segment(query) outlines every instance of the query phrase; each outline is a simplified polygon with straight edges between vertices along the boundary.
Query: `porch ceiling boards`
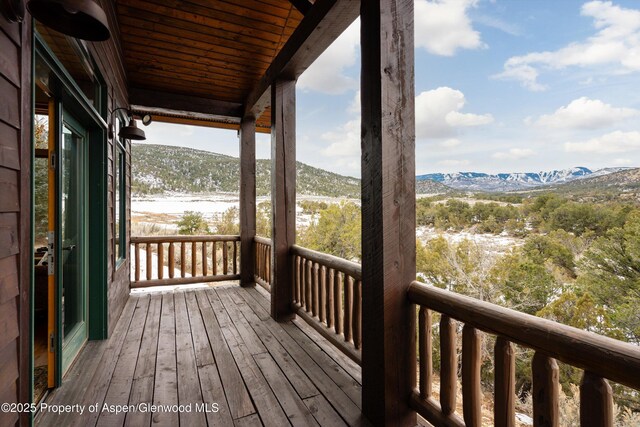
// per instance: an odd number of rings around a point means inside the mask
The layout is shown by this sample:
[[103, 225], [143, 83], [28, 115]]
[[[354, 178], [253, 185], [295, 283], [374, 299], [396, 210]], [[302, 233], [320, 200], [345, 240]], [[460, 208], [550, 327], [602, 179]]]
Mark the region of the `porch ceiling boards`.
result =
[[[292, 2], [285, 0], [117, 0], [117, 12], [123, 52], [132, 104], [166, 109], [153, 111], [158, 115], [166, 117], [166, 121], [192, 122], [207, 119], [202, 113], [206, 111], [213, 126], [237, 128], [237, 120], [229, 120], [231, 113], [239, 111], [268, 68], [301, 21], [304, 16], [292, 3], [311, 5], [308, 0]], [[174, 94], [195, 98], [185, 101], [197, 107], [207, 106], [196, 114], [177, 114], [172, 107]], [[268, 108], [258, 119], [258, 130], [267, 130], [270, 126], [270, 112]]]
[[[153, 414], [140, 412], [120, 413], [106, 412], [53, 414], [45, 412], [36, 418], [36, 426], [123, 426], [177, 425], [188, 426], [304, 426], [369, 425], [361, 416], [361, 372], [359, 367], [301, 320], [278, 323], [269, 317], [269, 294], [259, 287], [245, 288], [233, 284], [195, 290], [147, 294], [132, 294], [109, 341], [90, 341], [70, 370], [61, 387], [49, 396], [47, 403], [51, 404], [112, 405], [135, 405], [141, 403], [160, 405], [191, 405], [191, 412]], [[206, 413], [195, 411], [198, 403], [218, 404], [219, 411]]]

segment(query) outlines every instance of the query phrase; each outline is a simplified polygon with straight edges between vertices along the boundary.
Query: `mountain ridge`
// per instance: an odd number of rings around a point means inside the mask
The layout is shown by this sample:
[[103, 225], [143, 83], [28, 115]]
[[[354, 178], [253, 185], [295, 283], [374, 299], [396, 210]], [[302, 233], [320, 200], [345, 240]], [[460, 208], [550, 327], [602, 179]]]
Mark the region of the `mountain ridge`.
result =
[[594, 176], [600, 176], [634, 168], [605, 168], [594, 171], [582, 166], [572, 168], [547, 171], [488, 174], [480, 172], [465, 172], [425, 174], [416, 176], [418, 181], [432, 180], [458, 190], [471, 191], [504, 192], [509, 191], [519, 191], [537, 187], [561, 184]]

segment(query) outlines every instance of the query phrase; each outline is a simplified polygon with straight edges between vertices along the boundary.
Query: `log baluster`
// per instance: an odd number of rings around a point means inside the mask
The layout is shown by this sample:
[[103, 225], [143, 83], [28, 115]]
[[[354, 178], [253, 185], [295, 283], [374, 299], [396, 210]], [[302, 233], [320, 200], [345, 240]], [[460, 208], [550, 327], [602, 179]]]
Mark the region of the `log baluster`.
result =
[[175, 251], [174, 242], [170, 242], [169, 244], [168, 261], [168, 272], [169, 278], [174, 278], [175, 262]]
[[306, 300], [305, 309], [307, 312], [311, 312], [313, 307], [312, 276], [312, 260], [306, 260]]
[[590, 425], [606, 427], [613, 427], [614, 423], [613, 400], [612, 389], [607, 380], [589, 371], [584, 371], [580, 387], [580, 417], [581, 425], [586, 426]]
[[312, 296], [313, 300], [312, 309], [312, 316], [317, 317], [319, 313], [319, 264], [314, 262], [312, 268], [312, 285], [313, 283], [312, 290], [313, 294]]
[[343, 284], [341, 278], [341, 273], [336, 269], [334, 276], [334, 304], [335, 326], [335, 331], [339, 336], [343, 331], [343, 311], [342, 307], [343, 299]]
[[432, 396], [433, 361], [432, 334], [432, 320], [431, 311], [421, 305], [419, 312], [419, 370], [419, 383], [420, 397], [424, 400]]
[[182, 241], [184, 242], [181, 242], [180, 255], [180, 264], [181, 276], [182, 278], [186, 277], [186, 242]]
[[202, 274], [203, 276], [207, 276], [208, 272], [208, 263], [207, 246], [207, 242], [202, 242]]
[[353, 324], [353, 278], [345, 274], [344, 289], [345, 296], [344, 311], [344, 337], [345, 341], [349, 342], [352, 340]]
[[[294, 277], [295, 283], [295, 299], [297, 304], [301, 306], [301, 278], [300, 261], [300, 257], [294, 254], [294, 259], [295, 273]], [[266, 280], [266, 276], [262, 276], [265, 280]]]
[[319, 309], [318, 313], [320, 322], [325, 322], [326, 318], [326, 267], [323, 265], [320, 267], [318, 272], [319, 276]]
[[515, 354], [513, 346], [505, 337], [498, 336], [495, 343], [494, 352], [495, 356], [494, 381], [494, 402], [494, 422], [496, 427], [515, 427]]
[[457, 362], [456, 339], [456, 328], [452, 319], [448, 316], [442, 314], [440, 324], [440, 340], [441, 362], [441, 372], [440, 401], [442, 412], [445, 416], [451, 415], [455, 410], [456, 404], [457, 382]]
[[134, 277], [136, 282], [141, 280], [140, 279], [140, 269], [141, 271], [140, 264], [140, 247], [139, 243], [135, 243], [134, 245], [135, 263], [135, 273]]
[[327, 328], [334, 328], [334, 276], [335, 273], [333, 268], [326, 268], [326, 289], [327, 295], [326, 302], [326, 306]]
[[158, 272], [157, 270], [158, 279], [163, 279], [164, 277], [164, 244], [162, 243], [158, 243], [157, 246], [157, 266]]
[[147, 280], [151, 280], [152, 278], [152, 250], [151, 243], [147, 243], [146, 248], [146, 274]]
[[462, 337], [462, 383], [463, 405], [463, 414], [466, 426], [471, 427], [482, 427], [482, 410], [481, 369], [482, 358], [481, 347], [481, 338], [480, 331], [470, 326], [465, 324], [463, 328]]
[[218, 262], [217, 261], [217, 242], [213, 241], [215, 242], [212, 242], [212, 273], [214, 276], [217, 275], [217, 270], [218, 272], [217, 266]]
[[358, 280], [354, 281], [353, 288], [354, 291], [353, 296], [353, 314], [352, 318], [353, 330], [353, 339], [354, 345], [356, 349], [361, 349], [362, 333], [362, 288], [362, 282]]
[[233, 273], [234, 275], [237, 274], [238, 266], [238, 257], [237, 248], [237, 244], [234, 240], [234, 242], [232, 242], [233, 248]]
[[196, 242], [192, 242], [191, 247], [191, 261], [192, 259], [191, 272], [192, 276], [195, 277], [197, 276], [197, 244]]
[[545, 355], [539, 352], [535, 352], [532, 362], [533, 392], [533, 411], [534, 427], [557, 427], [559, 424], [559, 409], [558, 405], [559, 391], [559, 370], [556, 360]]
[[223, 256], [222, 263], [224, 264], [222, 265], [223, 271], [223, 275], [227, 275], [228, 273], [228, 247], [227, 242], [222, 242]]

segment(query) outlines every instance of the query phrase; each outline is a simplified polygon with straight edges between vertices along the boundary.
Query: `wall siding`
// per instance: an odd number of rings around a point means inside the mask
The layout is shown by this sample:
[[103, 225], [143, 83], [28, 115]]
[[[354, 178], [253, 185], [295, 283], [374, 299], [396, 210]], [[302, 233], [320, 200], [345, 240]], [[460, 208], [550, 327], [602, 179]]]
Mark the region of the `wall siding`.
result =
[[[0, 108], [0, 204], [0, 359], [3, 363], [0, 367], [0, 402], [25, 402], [29, 400], [29, 351], [30, 345], [29, 324], [30, 266], [31, 234], [30, 227], [31, 203], [30, 199], [31, 131], [31, 52], [32, 46], [30, 21], [26, 20], [23, 24], [10, 23], [0, 16]], [[20, 421], [23, 425], [29, 418], [12, 413], [2, 413], [0, 417], [0, 425], [13, 425]]]
[[[0, 13], [0, 195], [0, 302], [0, 402], [31, 402], [30, 381], [31, 377], [29, 359], [31, 345], [29, 331], [30, 314], [31, 252], [31, 163], [32, 159], [31, 134], [33, 116], [32, 107], [32, 64], [33, 44], [31, 18], [27, 15], [22, 23], [10, 23]], [[118, 27], [113, 2], [106, 0], [100, 1], [107, 14], [114, 37], [107, 42], [87, 44], [108, 86], [110, 108], [128, 105], [127, 81], [122, 62], [122, 54], [118, 33]], [[116, 271], [113, 259], [113, 206], [111, 202], [108, 218], [108, 268], [109, 333], [111, 332], [121, 313], [129, 293], [129, 260], [121, 264]], [[29, 425], [29, 414], [1, 413], [0, 426]], [[113, 170], [113, 141], [108, 141], [109, 171]], [[130, 160], [126, 158], [127, 192], [130, 188]], [[113, 176], [109, 175], [109, 200], [113, 200]], [[128, 225], [130, 216], [128, 201], [126, 218]]]

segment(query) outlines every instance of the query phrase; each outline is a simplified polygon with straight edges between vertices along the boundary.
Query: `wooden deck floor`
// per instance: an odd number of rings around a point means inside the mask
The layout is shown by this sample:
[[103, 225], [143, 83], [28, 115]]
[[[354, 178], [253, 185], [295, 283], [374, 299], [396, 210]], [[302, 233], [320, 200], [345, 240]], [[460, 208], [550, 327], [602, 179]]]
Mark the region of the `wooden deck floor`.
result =
[[[367, 425], [361, 414], [361, 372], [358, 366], [342, 354], [301, 320], [283, 323], [274, 322], [268, 315], [268, 294], [260, 288], [243, 289], [237, 285], [224, 285], [207, 289], [136, 295], [131, 296], [110, 339], [105, 341], [88, 343], [66, 377], [62, 386], [48, 397], [46, 404], [84, 405], [84, 413], [73, 412], [60, 414], [42, 411], [35, 420], [38, 426], [191, 426], [316, 426]], [[183, 412], [166, 411], [117, 413], [103, 410], [104, 405], [131, 405], [138, 410], [140, 403], [159, 405], [185, 405]], [[90, 411], [90, 405], [98, 404], [99, 411]]]

